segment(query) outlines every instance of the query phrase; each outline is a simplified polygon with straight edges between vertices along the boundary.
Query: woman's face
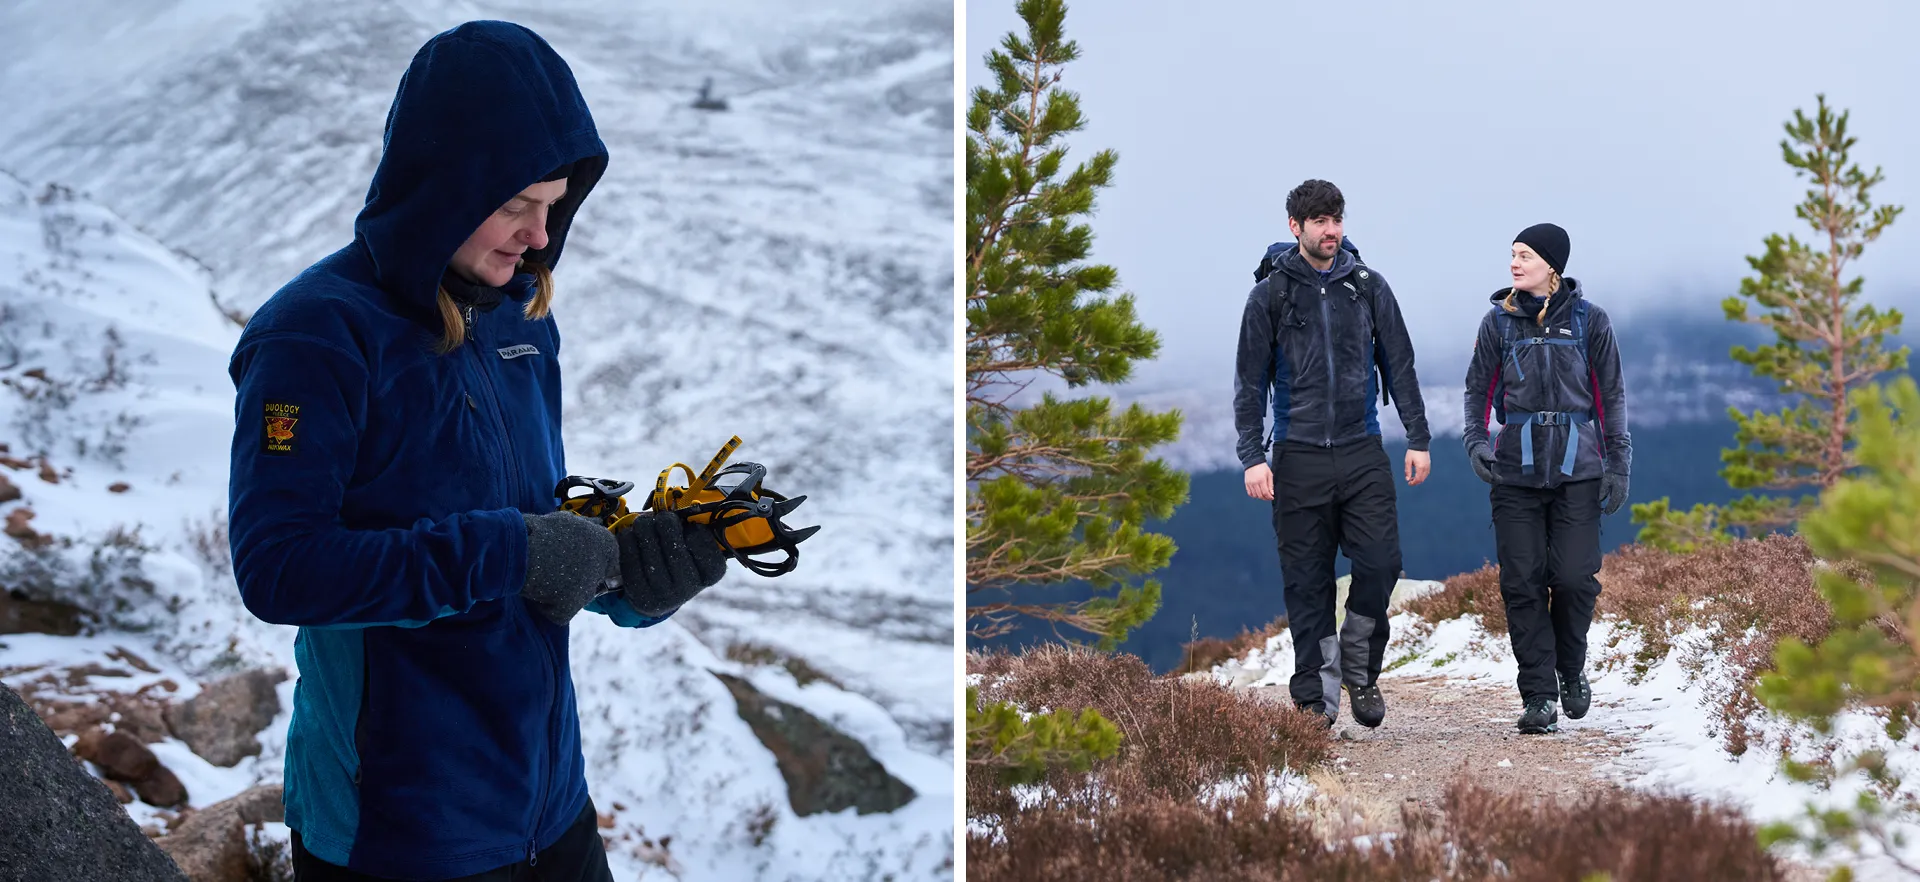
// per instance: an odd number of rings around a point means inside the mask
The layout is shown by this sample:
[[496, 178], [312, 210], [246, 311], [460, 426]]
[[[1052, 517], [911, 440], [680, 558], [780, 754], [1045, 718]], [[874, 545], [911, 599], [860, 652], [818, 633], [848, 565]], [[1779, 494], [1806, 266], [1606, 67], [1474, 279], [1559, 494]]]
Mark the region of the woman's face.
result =
[[1510, 271], [1513, 278], [1513, 288], [1538, 294], [1547, 292], [1551, 270], [1550, 265], [1525, 244], [1515, 243], [1512, 247], [1512, 259], [1510, 263]]
[[458, 249], [450, 262], [450, 267], [470, 282], [497, 287], [510, 281], [523, 253], [529, 249], [541, 249], [547, 245], [546, 223], [550, 207], [565, 195], [567, 183], [564, 179], [530, 185], [494, 212]]

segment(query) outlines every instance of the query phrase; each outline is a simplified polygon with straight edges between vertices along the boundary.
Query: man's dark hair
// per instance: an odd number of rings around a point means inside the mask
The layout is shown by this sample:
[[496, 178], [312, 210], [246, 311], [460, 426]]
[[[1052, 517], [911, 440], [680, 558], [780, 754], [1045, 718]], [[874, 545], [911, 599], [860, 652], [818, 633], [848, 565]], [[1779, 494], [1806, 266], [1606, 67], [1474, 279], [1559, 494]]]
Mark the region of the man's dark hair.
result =
[[1341, 192], [1333, 183], [1318, 179], [1310, 179], [1293, 189], [1288, 195], [1286, 202], [1287, 213], [1290, 218], [1303, 224], [1309, 219], [1324, 216], [1343, 218], [1345, 203]]

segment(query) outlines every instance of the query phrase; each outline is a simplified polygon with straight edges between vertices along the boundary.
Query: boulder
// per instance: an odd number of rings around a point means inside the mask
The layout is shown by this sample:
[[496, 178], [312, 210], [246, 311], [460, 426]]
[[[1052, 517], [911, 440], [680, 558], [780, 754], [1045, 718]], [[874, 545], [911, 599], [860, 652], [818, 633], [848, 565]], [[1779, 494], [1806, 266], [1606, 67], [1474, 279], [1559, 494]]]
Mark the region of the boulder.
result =
[[14, 633], [43, 633], [61, 636], [73, 636], [81, 633], [88, 614], [79, 607], [57, 601], [34, 599], [18, 588], [9, 590], [0, 590], [0, 635]]
[[122, 731], [106, 733], [96, 728], [83, 732], [73, 747], [74, 754], [99, 766], [107, 779], [128, 783], [143, 802], [159, 807], [174, 807], [186, 803], [188, 794], [176, 775], [164, 766], [146, 745], [129, 733]]
[[246, 882], [254, 877], [253, 857], [247, 841], [246, 828], [253, 824], [284, 821], [283, 789], [279, 784], [255, 787], [237, 796], [193, 813], [157, 843], [193, 882]]
[[160, 766], [159, 760], [146, 745], [128, 733], [116, 731], [108, 733], [98, 729], [90, 729], [83, 733], [73, 747], [74, 754], [99, 766], [107, 778], [127, 782], [141, 782], [151, 777]]
[[247, 756], [260, 754], [261, 746], [255, 736], [280, 713], [280, 703], [275, 686], [287, 678], [285, 670], [257, 669], [230, 676], [205, 687], [192, 699], [168, 708], [165, 715], [170, 730], [197, 754], [216, 766], [231, 767]]
[[801, 816], [855, 808], [858, 814], [892, 812], [916, 797], [912, 789], [889, 773], [860, 743], [801, 708], [764, 695], [743, 678], [715, 672], [735, 698], [739, 714], [772, 754], [786, 783], [792, 811]]
[[0, 865], [14, 878], [50, 882], [91, 882], [108, 879], [129, 882], [186, 882], [186, 878], [168, 855], [142, 833], [103, 782], [92, 776], [15, 692], [0, 684]]

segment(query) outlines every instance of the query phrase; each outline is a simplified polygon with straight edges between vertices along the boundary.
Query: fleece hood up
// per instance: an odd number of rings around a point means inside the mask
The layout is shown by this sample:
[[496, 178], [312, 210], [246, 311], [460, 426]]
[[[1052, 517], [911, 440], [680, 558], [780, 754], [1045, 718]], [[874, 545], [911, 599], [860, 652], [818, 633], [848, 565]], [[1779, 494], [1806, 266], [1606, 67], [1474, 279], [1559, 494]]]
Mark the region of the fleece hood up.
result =
[[606, 169], [607, 153], [569, 67], [541, 37], [519, 24], [477, 20], [435, 36], [418, 51], [401, 80], [385, 124], [382, 155], [363, 208], [355, 222], [355, 242], [370, 258], [379, 287], [397, 300], [401, 311], [429, 324], [437, 323], [436, 293], [447, 264], [463, 242], [500, 206], [562, 164], [574, 163], [564, 198], [549, 211], [547, 247], [526, 252], [525, 259], [556, 267], [574, 215]]
[[[561, 429], [561, 336], [553, 314], [531, 317], [520, 309], [467, 310], [464, 345], [442, 352], [436, 295], [452, 254], [500, 206], [565, 163], [574, 163], [566, 196], [549, 211], [547, 247], [526, 257], [556, 266], [576, 211], [606, 168], [607, 154], [567, 64], [538, 36], [519, 25], [486, 21], [464, 24], [427, 41], [403, 76], [385, 126], [385, 150], [351, 241], [288, 282], [250, 318], [228, 366], [236, 391], [228, 524], [236, 585], [249, 611], [266, 622], [296, 626], [296, 681], [284, 763], [286, 823], [319, 860], [378, 878], [449, 880], [529, 861], [560, 838], [589, 803], [568, 649], [570, 630], [533, 612], [520, 595], [528, 568], [527, 515], [555, 511], [554, 485], [568, 473]], [[586, 608], [627, 628], [657, 624], [611, 593]], [[521, 300], [532, 278], [521, 272], [501, 292]]]

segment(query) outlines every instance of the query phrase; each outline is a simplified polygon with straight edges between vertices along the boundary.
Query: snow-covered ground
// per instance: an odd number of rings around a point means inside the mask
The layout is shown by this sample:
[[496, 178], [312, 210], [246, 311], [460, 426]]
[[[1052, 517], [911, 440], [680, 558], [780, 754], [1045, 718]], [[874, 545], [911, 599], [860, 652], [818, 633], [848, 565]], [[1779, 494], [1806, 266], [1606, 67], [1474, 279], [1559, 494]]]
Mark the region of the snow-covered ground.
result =
[[[603, 812], [616, 803], [616, 875], [683, 878], [952, 878], [952, 19], [947, 3], [815, 4], [802, 11], [760, 0], [665, 6], [585, 0], [552, 3], [182, 0], [141, 5], [25, 1], [0, 8], [0, 28], [24, 48], [0, 63], [14, 99], [0, 129], [0, 383], [0, 442], [14, 458], [48, 457], [60, 482], [0, 468], [25, 496], [0, 511], [33, 510], [29, 528], [71, 541], [42, 556], [0, 538], [0, 575], [65, 583], [112, 610], [106, 630], [89, 638], [0, 637], [0, 668], [86, 660], [125, 645], [185, 684], [253, 665], [291, 666], [292, 629], [265, 625], [246, 614], [220, 557], [233, 398], [224, 367], [242, 317], [306, 264], [345, 243], [378, 154], [381, 122], [406, 59], [431, 34], [469, 18], [506, 18], [535, 27], [570, 61], [613, 155], [608, 174], [578, 219], [559, 273], [555, 313], [564, 335], [570, 472], [644, 481], [672, 461], [702, 462], [732, 433], [746, 440], [736, 457], [766, 463], [774, 489], [810, 496], [794, 523], [823, 525], [793, 574], [770, 580], [737, 571], [661, 628], [622, 632], [586, 616], [573, 643], [591, 786]], [[774, 765], [710, 670], [744, 675], [765, 693], [808, 709], [858, 740], [920, 796], [892, 815], [793, 816]], [[199, 768], [183, 746], [155, 746], [201, 805], [278, 775], [285, 716], [262, 735], [267, 752], [232, 769]], [[729, 645], [750, 642], [803, 660], [846, 689], [727, 659]], [[684, 106], [709, 75], [733, 109], [713, 115]]]
[[[1824, 807], [1848, 807], [1866, 784], [1861, 774], [1840, 780], [1829, 790], [1791, 781], [1779, 771], [1779, 754], [1756, 744], [1739, 758], [1728, 754], [1711, 728], [1712, 710], [1704, 708], [1682, 660], [1690, 641], [1703, 639], [1697, 632], [1682, 639], [1677, 647], [1641, 677], [1635, 675], [1631, 660], [1640, 638], [1613, 620], [1602, 619], [1591, 626], [1589, 676], [1597, 707], [1583, 720], [1560, 719], [1562, 733], [1591, 728], [1624, 735], [1632, 745], [1624, 759], [1598, 772], [1633, 787], [1695, 794], [1738, 806], [1758, 823], [1800, 818], [1809, 803]], [[1383, 680], [1436, 676], [1504, 685], [1512, 684], [1518, 671], [1506, 633], [1489, 634], [1472, 615], [1437, 623], [1424, 638], [1413, 637], [1418, 618], [1404, 612], [1394, 615]], [[1279, 686], [1284, 689], [1293, 669], [1291, 635], [1282, 633], [1262, 647], [1213, 669], [1215, 681], [1234, 687]], [[1892, 746], [1867, 716], [1853, 713], [1842, 715], [1836, 733], [1848, 751], [1874, 745], [1889, 749], [1889, 764], [1906, 778], [1909, 792], [1920, 792], [1920, 735]], [[1850, 861], [1861, 880], [1908, 879], [1882, 857], [1872, 854]], [[1511, 727], [1519, 709], [1517, 695], [1511, 705], [1484, 708], [1488, 726]], [[1920, 825], [1908, 825], [1905, 861], [1920, 862]], [[1438, 582], [1402, 582], [1403, 589], [1435, 590]]]

